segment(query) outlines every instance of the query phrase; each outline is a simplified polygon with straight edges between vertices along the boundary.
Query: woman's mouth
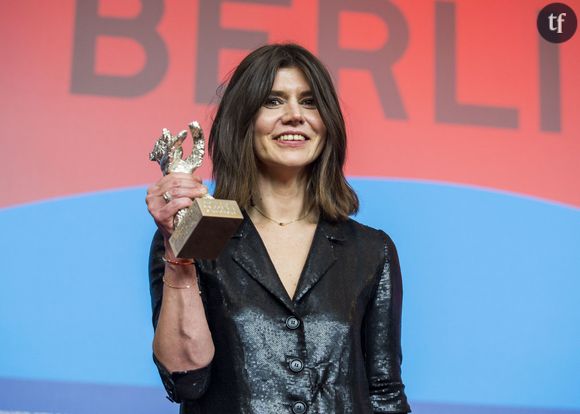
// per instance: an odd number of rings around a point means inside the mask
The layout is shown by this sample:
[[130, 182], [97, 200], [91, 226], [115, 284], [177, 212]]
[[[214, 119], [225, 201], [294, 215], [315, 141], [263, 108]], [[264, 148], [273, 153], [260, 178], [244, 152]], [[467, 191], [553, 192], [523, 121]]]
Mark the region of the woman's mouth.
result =
[[290, 141], [305, 141], [309, 138], [305, 136], [300, 134], [284, 134], [276, 137], [274, 139], [278, 141], [283, 141], [287, 142]]

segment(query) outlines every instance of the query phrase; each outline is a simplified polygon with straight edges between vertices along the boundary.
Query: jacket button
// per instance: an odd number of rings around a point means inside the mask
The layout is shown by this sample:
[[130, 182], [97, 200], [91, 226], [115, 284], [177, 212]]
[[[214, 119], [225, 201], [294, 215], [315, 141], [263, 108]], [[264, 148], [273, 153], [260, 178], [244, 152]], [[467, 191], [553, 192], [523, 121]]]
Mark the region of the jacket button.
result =
[[297, 329], [300, 325], [300, 321], [295, 317], [293, 316], [291, 316], [286, 319], [286, 327], [289, 329], [293, 330]]
[[305, 403], [301, 401], [298, 401], [294, 403], [292, 407], [292, 412], [295, 414], [302, 414], [306, 413], [307, 409], [307, 407]]
[[303, 362], [299, 359], [294, 359], [290, 361], [289, 366], [290, 370], [294, 372], [299, 372], [303, 370], [304, 366]]

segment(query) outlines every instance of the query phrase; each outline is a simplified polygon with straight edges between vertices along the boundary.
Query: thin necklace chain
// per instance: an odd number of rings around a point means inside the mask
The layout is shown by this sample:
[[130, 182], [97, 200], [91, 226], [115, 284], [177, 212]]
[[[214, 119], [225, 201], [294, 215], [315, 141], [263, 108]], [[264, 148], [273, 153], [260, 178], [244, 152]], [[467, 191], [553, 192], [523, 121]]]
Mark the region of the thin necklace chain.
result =
[[288, 222], [282, 222], [274, 219], [268, 216], [260, 210], [257, 206], [253, 204], [252, 207], [261, 215], [265, 218], [280, 226], [286, 226], [293, 223], [300, 221], [307, 217], [309, 215], [310, 211], [309, 211], [302, 216]]

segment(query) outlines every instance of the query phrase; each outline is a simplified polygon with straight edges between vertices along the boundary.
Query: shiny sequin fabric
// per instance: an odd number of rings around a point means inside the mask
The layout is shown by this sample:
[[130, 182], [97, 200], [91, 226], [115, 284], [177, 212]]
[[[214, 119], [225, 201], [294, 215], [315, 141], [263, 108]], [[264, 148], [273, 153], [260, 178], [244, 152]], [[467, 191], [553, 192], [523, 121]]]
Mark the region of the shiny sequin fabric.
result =
[[[216, 351], [213, 362], [208, 368], [180, 373], [170, 373], [155, 359], [170, 399], [181, 403], [181, 413], [281, 414], [328, 413], [336, 414], [405, 413], [410, 411], [400, 373], [401, 358], [400, 335], [402, 288], [400, 269], [395, 246], [385, 233], [362, 225], [353, 220], [335, 223], [320, 220], [294, 298], [289, 297], [279, 278], [256, 229], [247, 215], [240, 227], [217, 260], [197, 260], [197, 266], [204, 304]], [[150, 280], [154, 327], [158, 317], [162, 299], [163, 243], [160, 234], [155, 234], [150, 259]]]

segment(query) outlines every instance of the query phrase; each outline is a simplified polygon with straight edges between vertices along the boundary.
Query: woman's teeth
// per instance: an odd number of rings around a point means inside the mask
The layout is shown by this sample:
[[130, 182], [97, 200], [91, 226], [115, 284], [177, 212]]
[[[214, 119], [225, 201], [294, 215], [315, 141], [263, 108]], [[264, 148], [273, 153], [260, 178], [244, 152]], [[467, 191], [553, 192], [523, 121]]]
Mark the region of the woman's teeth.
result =
[[305, 139], [306, 138], [302, 135], [282, 135], [278, 137], [277, 140], [286, 141], [304, 141]]

